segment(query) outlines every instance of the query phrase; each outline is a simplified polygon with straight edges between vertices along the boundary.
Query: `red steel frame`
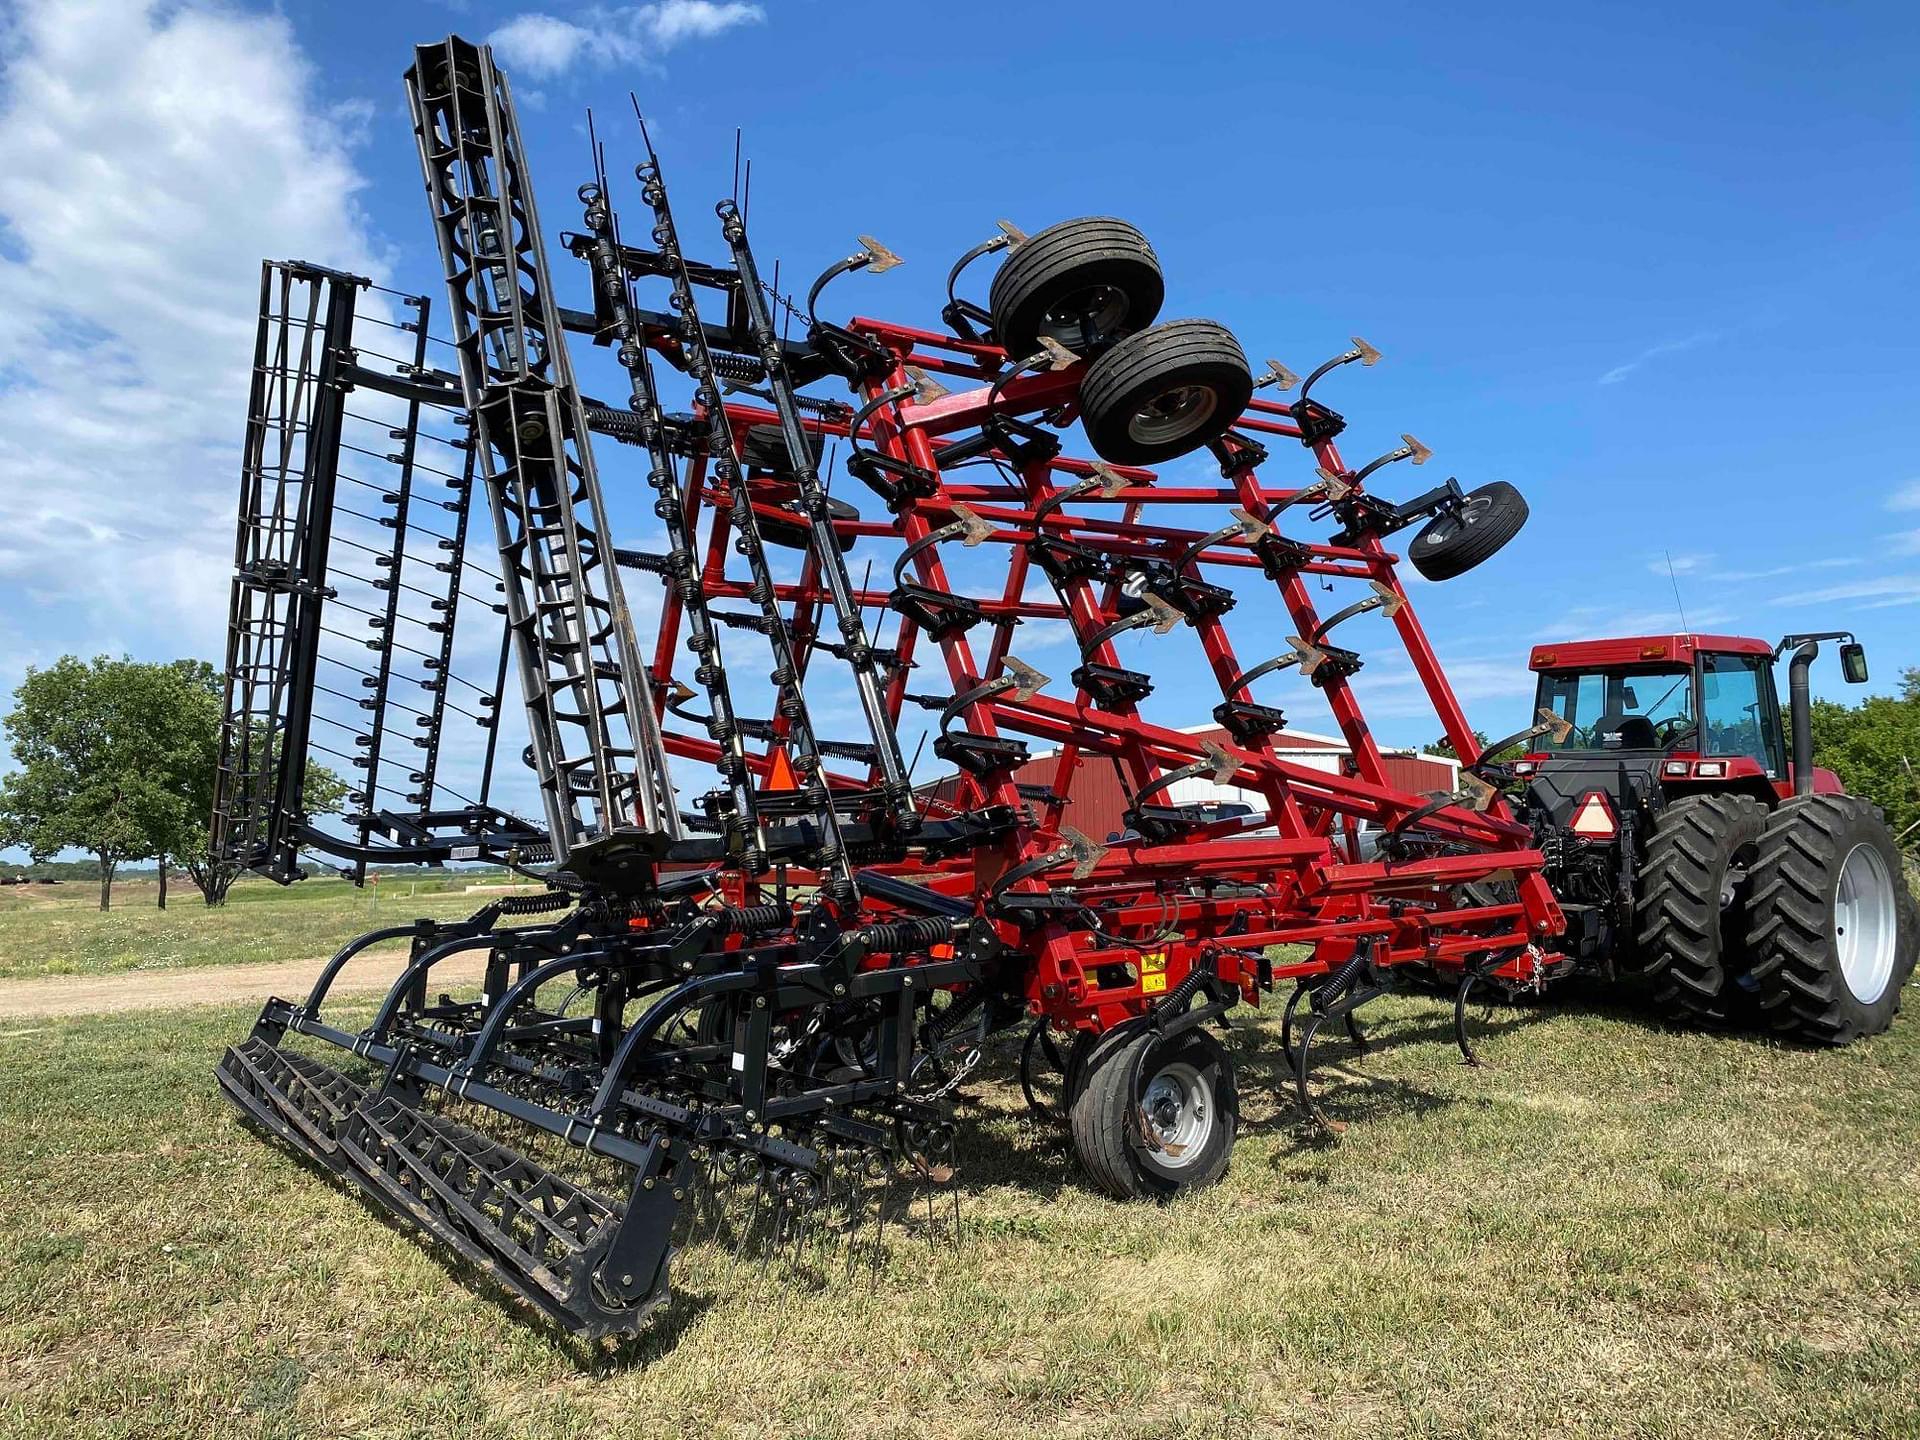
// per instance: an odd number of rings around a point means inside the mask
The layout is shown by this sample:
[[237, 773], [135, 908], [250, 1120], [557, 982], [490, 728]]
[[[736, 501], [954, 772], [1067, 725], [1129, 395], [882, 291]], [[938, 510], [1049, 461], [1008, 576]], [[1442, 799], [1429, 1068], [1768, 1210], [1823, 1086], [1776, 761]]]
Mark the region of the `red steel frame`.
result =
[[[1376, 966], [1420, 963], [1453, 974], [1478, 957], [1503, 957], [1502, 978], [1526, 980], [1540, 973], [1539, 943], [1564, 924], [1527, 833], [1496, 795], [1483, 811], [1455, 804], [1421, 819], [1422, 829], [1455, 842], [1456, 854], [1358, 863], [1337, 826], [1342, 816], [1390, 827], [1434, 799], [1394, 787], [1348, 680], [1333, 674], [1317, 678], [1352, 756], [1351, 774], [1333, 775], [1282, 759], [1272, 739], [1219, 747], [1241, 766], [1233, 782], [1266, 798], [1271, 836], [1247, 836], [1240, 821], [1199, 829], [1160, 843], [1140, 839], [1069, 858], [1062, 821], [1067, 781], [1081, 755], [1116, 761], [1132, 790], [1207, 755], [1197, 736], [1147, 722], [1131, 704], [1102, 709], [1083, 689], [1070, 700], [1002, 692], [969, 704], [956, 722], [975, 735], [1021, 734], [1062, 748], [1057, 784], [1038, 808], [1015, 787], [1010, 768], [959, 777], [954, 809], [1007, 806], [1020, 820], [1005, 837], [952, 861], [905, 861], [884, 867], [950, 895], [982, 899], [1009, 868], [1051, 854], [1059, 864], [1015, 883], [1015, 890], [1069, 889], [1100, 916], [1099, 927], [996, 921], [1001, 937], [1029, 957], [1024, 989], [1030, 1011], [1065, 1025], [1100, 1029], [1141, 1011], [1198, 967], [1254, 998], [1261, 985], [1328, 974], [1366, 945]], [[1302, 494], [1299, 487], [1267, 487], [1249, 467], [1215, 485], [1162, 485], [1149, 469], [1105, 467], [1126, 483], [1039, 511], [1060, 485], [1097, 473], [1092, 462], [1063, 456], [1019, 467], [1002, 455], [997, 483], [979, 483], [940, 466], [945, 437], [976, 431], [996, 415], [1072, 421], [1084, 364], [989, 384], [1007, 363], [998, 347], [860, 317], [848, 327], [892, 356], [891, 370], [861, 382], [857, 404], [915, 383], [914, 372], [981, 382], [947, 396], [882, 404], [851, 438], [844, 419], [810, 417], [808, 429], [869, 448], [938, 477], [934, 494], [834, 524], [839, 535], [913, 545], [968, 506], [1009, 552], [1002, 593], [978, 599], [993, 636], [982, 662], [964, 630], [935, 640], [955, 697], [1004, 672], [1014, 619], [1067, 621], [1081, 640], [1119, 616], [1117, 585], [1063, 580], [1061, 604], [1028, 599], [1029, 543], [1041, 532], [1107, 555], [1172, 561], [1214, 532], [1176, 523], [1180, 507], [1235, 507], [1266, 521]], [[1379, 585], [1400, 602], [1391, 621], [1457, 755], [1474, 754], [1474, 735], [1396, 573], [1397, 556], [1364, 531], [1347, 545], [1288, 542], [1276, 582], [1297, 635], [1314, 638], [1322, 621], [1305, 576]], [[727, 574], [731, 498], [695, 460], [687, 489], [689, 533], [707, 535], [701, 582], [710, 600], [745, 597], [748, 582]], [[777, 585], [802, 668], [815, 642], [823, 592], [811, 554], [794, 583]], [[1187, 616], [1225, 697], [1242, 668], [1219, 615]], [[1184, 571], [1197, 578], [1206, 566], [1265, 575], [1271, 562], [1241, 536], [1202, 548]], [[1266, 441], [1303, 438], [1289, 404], [1255, 397], [1235, 426]], [[898, 615], [898, 667], [885, 692], [896, 727], [907, 702], [907, 672], [924, 635], [909, 616]], [[659, 696], [669, 691], [683, 611], [668, 586], [653, 662]], [[928, 589], [953, 594], [937, 543], [913, 555], [913, 578]], [[719, 753], [713, 741], [666, 727], [670, 753], [710, 763]], [[1459, 898], [1462, 884], [1512, 879], [1511, 901], [1476, 905]], [[1354, 482], [1331, 438], [1307, 446], [1319, 471]], [[773, 481], [756, 481], [756, 511], [774, 517], [792, 491]], [[777, 417], [762, 408], [728, 405], [735, 436]], [[832, 774], [835, 790], [866, 792], [878, 775]], [[1265, 961], [1267, 946], [1311, 945], [1305, 959]], [[772, 774], [777, 740], [749, 758], [756, 775]], [[1234, 885], [1204, 899], [1190, 892], [1194, 876]], [[890, 591], [855, 589], [861, 607], [887, 607]], [[1109, 641], [1085, 658], [1118, 664]], [[740, 898], [757, 897], [762, 883], [743, 877]], [[1118, 521], [1085, 512], [1118, 505]]]

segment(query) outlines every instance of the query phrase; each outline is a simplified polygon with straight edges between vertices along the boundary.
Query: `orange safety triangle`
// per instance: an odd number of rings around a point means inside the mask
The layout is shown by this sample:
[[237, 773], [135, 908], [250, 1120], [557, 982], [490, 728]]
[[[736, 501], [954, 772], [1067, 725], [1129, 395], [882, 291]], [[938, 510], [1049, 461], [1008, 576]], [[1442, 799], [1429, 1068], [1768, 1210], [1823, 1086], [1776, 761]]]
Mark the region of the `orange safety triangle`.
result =
[[797, 778], [784, 750], [776, 750], [773, 755], [768, 785], [770, 791], [790, 791], [798, 788]]

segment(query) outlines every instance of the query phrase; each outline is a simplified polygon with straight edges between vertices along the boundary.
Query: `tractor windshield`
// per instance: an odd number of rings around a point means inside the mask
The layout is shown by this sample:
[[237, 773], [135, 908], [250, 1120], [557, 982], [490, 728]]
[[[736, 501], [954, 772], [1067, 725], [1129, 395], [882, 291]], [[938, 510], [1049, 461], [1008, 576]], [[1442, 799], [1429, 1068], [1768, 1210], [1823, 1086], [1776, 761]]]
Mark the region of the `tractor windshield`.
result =
[[1589, 670], [1544, 672], [1540, 677], [1536, 706], [1569, 722], [1573, 729], [1562, 742], [1548, 736], [1536, 743], [1550, 753], [1632, 750], [1665, 750], [1696, 736], [1692, 667], [1664, 663], [1646, 666], [1627, 666]]

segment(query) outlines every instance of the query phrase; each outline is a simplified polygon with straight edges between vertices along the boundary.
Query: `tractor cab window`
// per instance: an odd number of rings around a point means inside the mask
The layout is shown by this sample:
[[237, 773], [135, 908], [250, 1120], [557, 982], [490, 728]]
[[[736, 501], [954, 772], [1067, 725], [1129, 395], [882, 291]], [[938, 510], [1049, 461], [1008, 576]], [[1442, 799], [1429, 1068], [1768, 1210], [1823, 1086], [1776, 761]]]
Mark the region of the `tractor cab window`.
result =
[[1568, 721], [1573, 728], [1564, 741], [1556, 742], [1549, 737], [1537, 742], [1552, 753], [1629, 750], [1664, 750], [1693, 739], [1696, 730], [1691, 668], [1662, 665], [1585, 671], [1551, 672], [1541, 674], [1537, 705]]
[[1780, 729], [1769, 661], [1764, 657], [1709, 653], [1700, 656], [1702, 704], [1706, 727], [1702, 752], [1709, 755], [1752, 758], [1775, 777], [1785, 773], [1780, 747]]

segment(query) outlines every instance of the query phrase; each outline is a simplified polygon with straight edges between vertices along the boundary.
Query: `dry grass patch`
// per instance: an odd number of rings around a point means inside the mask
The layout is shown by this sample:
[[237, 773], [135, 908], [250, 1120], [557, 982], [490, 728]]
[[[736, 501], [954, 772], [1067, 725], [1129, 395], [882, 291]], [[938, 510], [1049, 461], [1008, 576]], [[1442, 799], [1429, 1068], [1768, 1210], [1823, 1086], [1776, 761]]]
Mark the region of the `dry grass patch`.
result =
[[962, 1141], [965, 1241], [940, 1249], [897, 1238], [879, 1281], [794, 1287], [752, 1265], [684, 1272], [668, 1323], [616, 1353], [571, 1346], [449, 1273], [431, 1252], [283, 1153], [245, 1134], [219, 1101], [209, 1069], [249, 1016], [213, 1011], [54, 1023], [0, 1040], [10, 1081], [0, 1115], [0, 1433], [89, 1436], [326, 1435], [555, 1437], [589, 1433], [868, 1436], [1512, 1435], [1920, 1434], [1920, 1148], [1912, 1103], [1913, 1026], [1836, 1055], [1663, 1031], [1616, 1013], [1546, 1011], [1505, 1016], [1480, 1072], [1456, 1063], [1439, 1004], [1407, 998], [1378, 1008], [1379, 1049], [1328, 1068], [1328, 1108], [1351, 1126], [1339, 1145], [1312, 1145], [1295, 1129], [1264, 1028], [1237, 1033], [1249, 1126], [1224, 1185], [1166, 1208], [1112, 1204], [1084, 1189], [1052, 1133], [1027, 1121], [1006, 1079], [980, 1086]]

